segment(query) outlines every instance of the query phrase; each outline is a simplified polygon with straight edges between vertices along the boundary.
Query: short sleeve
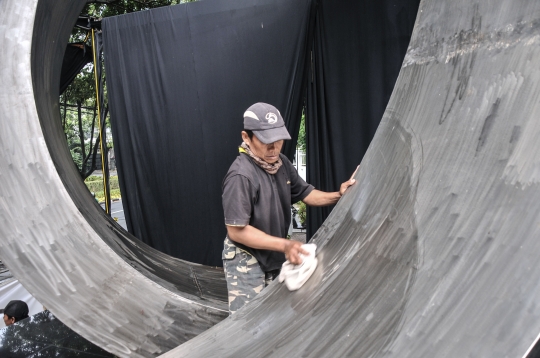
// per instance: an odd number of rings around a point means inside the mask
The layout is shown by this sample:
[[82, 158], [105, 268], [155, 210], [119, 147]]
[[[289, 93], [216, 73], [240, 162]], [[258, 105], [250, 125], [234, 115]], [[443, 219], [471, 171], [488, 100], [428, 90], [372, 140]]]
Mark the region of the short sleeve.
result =
[[287, 170], [289, 174], [291, 183], [291, 205], [297, 202], [305, 199], [314, 189], [314, 187], [303, 180], [298, 173], [296, 169], [288, 159], [284, 160], [284, 165], [287, 165]]
[[252, 213], [254, 203], [256, 196], [256, 190], [248, 179], [241, 175], [233, 175], [226, 179], [223, 185], [222, 201], [226, 226], [245, 226], [249, 224]]

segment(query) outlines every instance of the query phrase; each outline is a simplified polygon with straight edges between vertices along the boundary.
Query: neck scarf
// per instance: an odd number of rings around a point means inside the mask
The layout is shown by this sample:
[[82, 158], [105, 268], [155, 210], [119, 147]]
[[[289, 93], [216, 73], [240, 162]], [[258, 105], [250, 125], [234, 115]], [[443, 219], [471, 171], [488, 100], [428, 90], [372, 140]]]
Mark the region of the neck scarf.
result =
[[247, 154], [254, 162], [254, 163], [260, 167], [268, 173], [272, 175], [276, 173], [283, 164], [280, 157], [277, 162], [273, 163], [268, 163], [255, 155], [251, 150], [248, 145], [243, 141], [239, 148], [239, 152]]

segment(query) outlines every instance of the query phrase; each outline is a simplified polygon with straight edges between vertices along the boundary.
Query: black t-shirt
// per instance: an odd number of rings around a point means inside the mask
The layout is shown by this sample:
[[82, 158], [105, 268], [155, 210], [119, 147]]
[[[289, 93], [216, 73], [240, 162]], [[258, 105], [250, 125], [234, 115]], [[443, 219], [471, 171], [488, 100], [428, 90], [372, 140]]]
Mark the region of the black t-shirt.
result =
[[[255, 164], [247, 154], [241, 153], [231, 166], [223, 182], [223, 193], [222, 198], [225, 220], [225, 224], [229, 226], [242, 226], [250, 225], [270, 235], [283, 238], [287, 236], [291, 218], [290, 205], [304, 199], [314, 188], [303, 180], [290, 162], [284, 155], [279, 154], [283, 164], [275, 174], [271, 175]], [[254, 249], [233, 241], [236, 245], [252, 254], [258, 261], [263, 271], [269, 271], [281, 268], [285, 258], [284, 253], [267, 250]]]

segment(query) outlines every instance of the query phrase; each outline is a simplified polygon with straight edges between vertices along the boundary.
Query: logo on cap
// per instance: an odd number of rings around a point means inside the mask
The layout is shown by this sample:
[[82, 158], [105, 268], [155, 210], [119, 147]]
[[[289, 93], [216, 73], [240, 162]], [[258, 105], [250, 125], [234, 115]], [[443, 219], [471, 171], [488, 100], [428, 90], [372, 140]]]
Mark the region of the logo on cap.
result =
[[267, 113], [265, 117], [269, 124], [273, 124], [277, 122], [278, 120], [278, 119], [275, 113], [270, 112], [268, 113]]

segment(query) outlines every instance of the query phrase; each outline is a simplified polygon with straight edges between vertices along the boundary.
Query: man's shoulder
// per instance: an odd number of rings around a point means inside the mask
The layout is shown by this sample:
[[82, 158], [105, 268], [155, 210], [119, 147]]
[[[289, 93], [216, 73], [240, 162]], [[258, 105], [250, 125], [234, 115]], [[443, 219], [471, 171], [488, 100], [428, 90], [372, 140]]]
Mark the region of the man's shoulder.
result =
[[225, 181], [226, 180], [231, 177], [239, 175], [247, 178], [251, 180], [255, 175], [256, 172], [253, 164], [247, 155], [243, 154], [239, 154], [231, 165], [225, 177]]

